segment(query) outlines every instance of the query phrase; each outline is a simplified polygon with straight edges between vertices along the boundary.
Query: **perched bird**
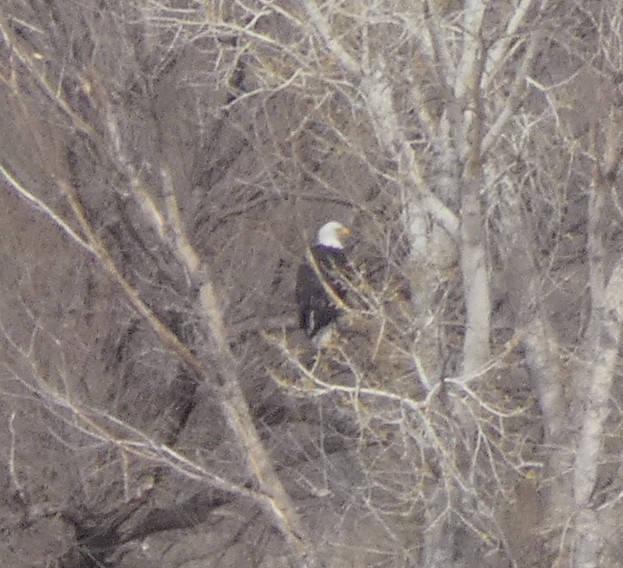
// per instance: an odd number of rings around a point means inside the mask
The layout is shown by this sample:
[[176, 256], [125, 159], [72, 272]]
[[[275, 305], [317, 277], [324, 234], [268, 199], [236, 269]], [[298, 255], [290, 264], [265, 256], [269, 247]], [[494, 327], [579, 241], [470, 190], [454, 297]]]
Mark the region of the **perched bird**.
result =
[[298, 270], [295, 293], [299, 316], [299, 325], [304, 330], [308, 337], [312, 338], [322, 330], [335, 321], [342, 312], [341, 305], [346, 296], [345, 274], [348, 264], [344, 251], [343, 239], [350, 235], [350, 230], [342, 224], [336, 221], [330, 221], [321, 227], [318, 232], [316, 242], [309, 252], [308, 258], [301, 264]]

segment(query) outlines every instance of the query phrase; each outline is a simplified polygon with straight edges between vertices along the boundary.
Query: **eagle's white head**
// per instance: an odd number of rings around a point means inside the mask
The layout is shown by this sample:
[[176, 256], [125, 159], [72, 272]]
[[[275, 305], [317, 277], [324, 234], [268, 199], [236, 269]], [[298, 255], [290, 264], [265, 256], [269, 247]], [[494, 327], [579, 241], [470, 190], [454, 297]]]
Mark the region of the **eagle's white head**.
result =
[[340, 250], [344, 248], [342, 240], [350, 235], [350, 229], [341, 223], [336, 221], [330, 221], [322, 226], [318, 231], [316, 244]]

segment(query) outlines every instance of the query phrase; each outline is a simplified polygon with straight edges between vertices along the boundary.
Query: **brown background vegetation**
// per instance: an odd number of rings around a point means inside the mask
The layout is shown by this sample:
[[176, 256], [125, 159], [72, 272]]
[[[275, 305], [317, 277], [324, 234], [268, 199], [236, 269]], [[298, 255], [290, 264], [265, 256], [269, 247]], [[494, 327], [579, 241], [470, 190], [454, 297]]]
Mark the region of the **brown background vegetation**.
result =
[[[127, 2], [8, 0], [0, 9], [0, 448], [2, 559], [7, 566], [109, 567], [302, 566], [493, 566], [617, 566], [620, 558], [621, 446], [620, 330], [623, 321], [620, 187], [623, 36], [620, 2], [527, 0], [502, 2], [378, 1]], [[318, 353], [296, 327], [293, 293], [296, 270], [319, 225], [334, 218], [354, 228], [348, 251], [356, 270], [345, 315], [330, 346]]]

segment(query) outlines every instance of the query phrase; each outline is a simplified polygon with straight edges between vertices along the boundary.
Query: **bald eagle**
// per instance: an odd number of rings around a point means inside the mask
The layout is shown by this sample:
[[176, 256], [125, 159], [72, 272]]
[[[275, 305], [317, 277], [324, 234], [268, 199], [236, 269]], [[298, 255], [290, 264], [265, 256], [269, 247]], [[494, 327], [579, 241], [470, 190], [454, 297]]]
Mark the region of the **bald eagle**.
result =
[[318, 232], [316, 243], [310, 250], [309, 258], [301, 264], [298, 271], [295, 293], [299, 316], [299, 325], [304, 330], [308, 337], [313, 338], [316, 334], [336, 320], [342, 312], [339, 305], [346, 296], [346, 290], [344, 280], [344, 272], [347, 267], [347, 260], [343, 250], [344, 246], [342, 239], [350, 235], [350, 230], [340, 222], [332, 221], [322, 226]]

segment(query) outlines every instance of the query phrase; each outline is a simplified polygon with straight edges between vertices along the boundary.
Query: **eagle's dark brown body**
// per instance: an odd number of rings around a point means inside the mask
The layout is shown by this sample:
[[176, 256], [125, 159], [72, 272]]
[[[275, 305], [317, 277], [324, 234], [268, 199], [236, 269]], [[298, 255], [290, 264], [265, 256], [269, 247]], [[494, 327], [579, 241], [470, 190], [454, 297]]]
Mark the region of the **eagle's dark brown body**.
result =
[[299, 267], [296, 285], [296, 299], [299, 311], [299, 325], [309, 337], [313, 337], [323, 328], [335, 321], [342, 312], [335, 297], [326, 289], [331, 290], [336, 297], [342, 300], [346, 297], [346, 290], [344, 284], [344, 270], [348, 264], [343, 250], [317, 244], [311, 248], [311, 255], [315, 261], [316, 269], [307, 260]]

